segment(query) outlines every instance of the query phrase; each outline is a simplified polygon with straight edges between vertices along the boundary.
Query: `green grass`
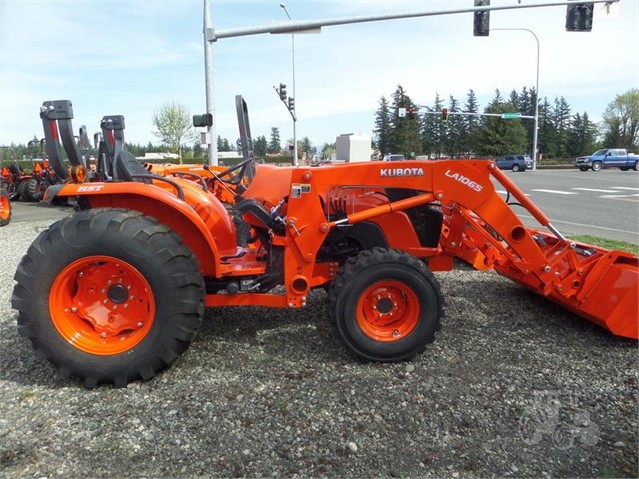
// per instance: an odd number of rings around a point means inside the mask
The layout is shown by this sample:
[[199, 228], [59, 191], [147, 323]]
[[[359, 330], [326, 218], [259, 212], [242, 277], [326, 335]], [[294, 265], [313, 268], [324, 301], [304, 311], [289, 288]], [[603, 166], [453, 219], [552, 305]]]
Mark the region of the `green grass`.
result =
[[615, 249], [629, 252], [636, 255], [639, 255], [639, 245], [628, 243], [626, 242], [597, 237], [588, 235], [577, 235], [570, 238], [576, 241], [590, 244], [608, 249]]

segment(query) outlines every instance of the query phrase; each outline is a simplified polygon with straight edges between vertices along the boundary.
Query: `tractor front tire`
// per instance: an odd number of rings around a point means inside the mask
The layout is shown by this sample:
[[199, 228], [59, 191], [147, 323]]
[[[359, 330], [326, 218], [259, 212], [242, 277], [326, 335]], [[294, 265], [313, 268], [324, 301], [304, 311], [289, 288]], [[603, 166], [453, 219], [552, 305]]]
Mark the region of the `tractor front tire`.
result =
[[422, 261], [404, 252], [380, 248], [361, 252], [348, 260], [332, 284], [329, 293], [329, 314], [333, 329], [351, 354], [366, 361], [395, 362], [409, 359], [422, 352], [434, 340], [436, 331], [440, 330], [443, 313], [443, 301], [440, 288], [435, 278]]
[[6, 189], [0, 187], [0, 227], [8, 225], [11, 219], [12, 212], [11, 207], [11, 203]]
[[96, 209], [82, 211], [59, 221], [38, 236], [23, 258], [15, 275], [16, 284], [12, 295], [12, 307], [19, 311], [18, 322], [19, 332], [30, 340], [37, 356], [49, 360], [63, 376], [72, 376], [81, 379], [88, 388], [101, 383], [111, 383], [120, 388], [139, 378], [146, 380], [172, 364], [188, 348], [199, 327], [204, 309], [204, 284], [197, 260], [192, 252], [170, 228], [138, 212], [120, 209]]

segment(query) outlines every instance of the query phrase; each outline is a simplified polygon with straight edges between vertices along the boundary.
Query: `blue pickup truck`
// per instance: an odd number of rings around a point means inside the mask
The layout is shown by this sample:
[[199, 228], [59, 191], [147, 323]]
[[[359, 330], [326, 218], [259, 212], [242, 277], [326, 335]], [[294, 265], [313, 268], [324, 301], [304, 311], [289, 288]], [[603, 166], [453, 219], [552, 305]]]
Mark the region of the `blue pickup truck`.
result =
[[577, 158], [575, 164], [578, 169], [582, 171], [586, 171], [590, 169], [597, 172], [603, 168], [619, 168], [623, 171], [631, 170], [639, 171], [639, 156], [628, 152], [624, 149], [614, 148], [616, 149], [602, 149], [597, 151], [591, 155]]

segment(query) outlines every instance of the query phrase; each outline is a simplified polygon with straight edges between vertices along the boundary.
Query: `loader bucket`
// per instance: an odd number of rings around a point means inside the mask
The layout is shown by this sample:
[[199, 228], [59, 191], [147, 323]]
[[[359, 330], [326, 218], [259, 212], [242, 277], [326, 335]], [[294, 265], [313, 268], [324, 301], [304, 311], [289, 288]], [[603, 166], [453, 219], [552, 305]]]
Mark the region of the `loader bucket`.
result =
[[601, 326], [618, 336], [639, 339], [639, 261], [637, 257], [627, 252], [602, 248], [586, 244], [578, 244], [569, 240], [563, 244], [553, 236], [540, 231], [530, 230], [531, 234], [540, 239], [540, 243], [546, 245], [543, 250], [549, 260], [547, 270], [523, 272], [506, 264], [495, 264], [494, 268], [499, 273], [523, 285], [541, 295], [563, 306], [576, 314]]

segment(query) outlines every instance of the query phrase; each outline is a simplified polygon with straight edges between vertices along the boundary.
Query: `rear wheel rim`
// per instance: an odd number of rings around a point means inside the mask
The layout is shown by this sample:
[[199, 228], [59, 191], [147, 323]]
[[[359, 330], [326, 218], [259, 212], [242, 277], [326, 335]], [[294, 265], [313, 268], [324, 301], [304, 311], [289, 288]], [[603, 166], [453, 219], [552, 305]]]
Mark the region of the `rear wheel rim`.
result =
[[0, 219], [4, 221], [8, 219], [9, 219], [10, 209], [10, 205], [8, 197], [3, 194], [4, 195], [0, 195]]
[[393, 342], [401, 340], [410, 334], [417, 326], [420, 316], [420, 306], [418, 298], [414, 290], [404, 283], [394, 280], [378, 281], [366, 288], [360, 296], [356, 308], [356, 317], [358, 325], [365, 335], [376, 341], [387, 342]]
[[57, 276], [52, 284], [49, 300], [49, 309], [53, 324], [61, 336], [77, 349], [91, 354], [102, 355], [115, 355], [130, 350], [141, 342], [151, 330], [155, 315], [155, 302], [151, 288], [144, 276], [134, 267], [125, 261], [109, 256], [90, 256], [80, 259], [66, 266]]

